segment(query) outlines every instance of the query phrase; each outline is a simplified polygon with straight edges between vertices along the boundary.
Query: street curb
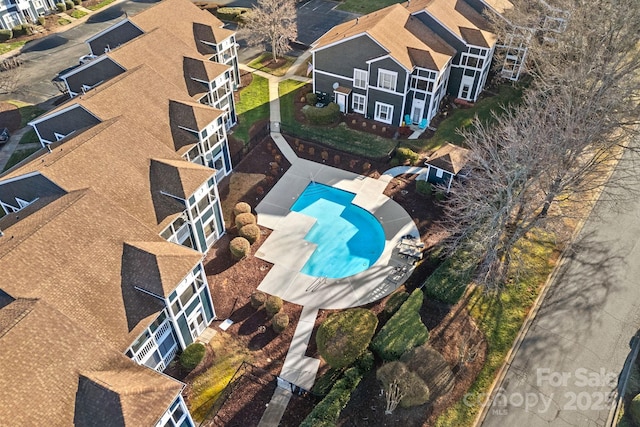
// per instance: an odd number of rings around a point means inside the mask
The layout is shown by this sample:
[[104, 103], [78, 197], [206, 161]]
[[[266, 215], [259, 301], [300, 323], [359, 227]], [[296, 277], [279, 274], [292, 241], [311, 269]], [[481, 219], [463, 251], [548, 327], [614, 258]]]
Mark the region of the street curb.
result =
[[610, 169], [602, 187], [595, 194], [594, 201], [587, 215], [578, 222], [565, 249], [561, 253], [558, 262], [555, 266], [545, 282], [540, 293], [525, 320], [514, 342], [514, 344], [506, 355], [505, 360], [491, 386], [485, 400], [482, 404], [482, 408], [480, 412], [476, 417], [472, 425], [474, 427], [480, 427], [484, 422], [500, 385], [503, 383], [507, 372], [534, 321], [541, 306], [549, 290], [551, 284], [566, 261], [566, 253], [571, 249], [574, 242], [592, 213], [600, 198], [605, 187], [611, 178], [617, 167], [630, 141], [627, 141], [623, 146], [620, 158], [616, 160], [615, 165]]

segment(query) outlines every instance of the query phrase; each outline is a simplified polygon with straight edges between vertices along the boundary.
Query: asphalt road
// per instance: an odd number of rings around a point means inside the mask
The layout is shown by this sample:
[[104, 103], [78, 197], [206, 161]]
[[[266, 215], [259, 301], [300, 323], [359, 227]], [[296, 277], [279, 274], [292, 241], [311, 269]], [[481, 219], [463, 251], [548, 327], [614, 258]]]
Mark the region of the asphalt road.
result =
[[[640, 326], [640, 244], [640, 193], [618, 190], [611, 190], [625, 196], [601, 198], [576, 240], [575, 245], [556, 275], [534, 321], [508, 370], [498, 397], [494, 400], [482, 427], [522, 426], [531, 427], [604, 426], [612, 406], [611, 395], [618, 385], [618, 379], [631, 349], [631, 341]], [[610, 181], [614, 183], [624, 180], [636, 191], [640, 191], [639, 179], [624, 176], [619, 167]]]
[[156, 1], [139, 1], [125, 0], [93, 15], [84, 23], [71, 28], [66, 31], [53, 34], [38, 40], [33, 41], [24, 46], [20, 55], [22, 62], [19, 87], [14, 93], [0, 95], [0, 100], [16, 99], [33, 104], [40, 104], [61, 94], [51, 81], [61, 71], [78, 65], [78, 58], [83, 55], [89, 53], [89, 49], [84, 40], [125, 18], [126, 14], [134, 14], [152, 5]]

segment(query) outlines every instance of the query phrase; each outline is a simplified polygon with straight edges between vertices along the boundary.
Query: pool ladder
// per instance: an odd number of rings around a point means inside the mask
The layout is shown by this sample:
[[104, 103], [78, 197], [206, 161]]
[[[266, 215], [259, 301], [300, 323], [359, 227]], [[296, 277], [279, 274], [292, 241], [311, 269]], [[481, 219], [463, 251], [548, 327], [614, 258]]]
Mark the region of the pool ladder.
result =
[[305, 291], [308, 292], [314, 292], [320, 288], [320, 287], [326, 283], [327, 279], [327, 277], [318, 277], [307, 287]]

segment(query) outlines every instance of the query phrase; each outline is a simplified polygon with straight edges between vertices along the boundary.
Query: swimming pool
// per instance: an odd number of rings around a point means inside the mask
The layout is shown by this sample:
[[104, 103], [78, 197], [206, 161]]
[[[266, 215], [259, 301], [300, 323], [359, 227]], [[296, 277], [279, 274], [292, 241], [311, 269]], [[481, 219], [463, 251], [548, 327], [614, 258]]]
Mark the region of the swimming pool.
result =
[[367, 211], [351, 203], [354, 198], [355, 194], [325, 185], [311, 182], [289, 210], [299, 212], [317, 219], [317, 221], [304, 238], [306, 240], [317, 244], [317, 248], [300, 271], [311, 276], [333, 278], [341, 278], [353, 275], [367, 269], [376, 262], [384, 249], [385, 239], [383, 228], [377, 219]]

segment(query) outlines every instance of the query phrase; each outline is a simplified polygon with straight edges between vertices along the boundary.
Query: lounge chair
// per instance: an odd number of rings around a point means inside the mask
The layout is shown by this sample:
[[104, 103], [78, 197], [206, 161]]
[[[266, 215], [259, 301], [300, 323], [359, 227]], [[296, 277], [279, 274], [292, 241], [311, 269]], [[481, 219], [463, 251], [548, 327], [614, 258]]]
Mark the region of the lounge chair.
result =
[[405, 116], [405, 124], [406, 126], [410, 126], [412, 124], [412, 120], [410, 115], [408, 114], [406, 115]]
[[428, 123], [426, 118], [423, 118], [418, 125], [419, 129], [425, 129], [427, 127], [427, 123]]

